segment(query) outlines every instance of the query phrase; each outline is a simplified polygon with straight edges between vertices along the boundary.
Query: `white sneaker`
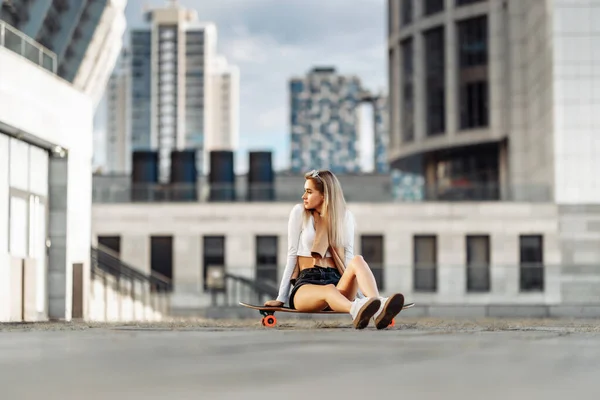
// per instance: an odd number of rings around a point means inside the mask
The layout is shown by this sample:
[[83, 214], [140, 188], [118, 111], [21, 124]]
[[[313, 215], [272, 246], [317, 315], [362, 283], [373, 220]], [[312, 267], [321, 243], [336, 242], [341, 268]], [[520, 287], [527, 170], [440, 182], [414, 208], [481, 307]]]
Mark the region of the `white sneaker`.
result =
[[398, 293], [393, 295], [389, 297], [380, 297], [380, 306], [377, 312], [373, 316], [375, 324], [377, 329], [384, 329], [388, 327], [392, 321], [394, 317], [402, 311], [404, 304], [404, 296]]
[[378, 298], [363, 298], [354, 300], [351, 306], [350, 313], [353, 319], [353, 324], [356, 329], [364, 329], [368, 325], [369, 321], [378, 310], [380, 308], [381, 302]]

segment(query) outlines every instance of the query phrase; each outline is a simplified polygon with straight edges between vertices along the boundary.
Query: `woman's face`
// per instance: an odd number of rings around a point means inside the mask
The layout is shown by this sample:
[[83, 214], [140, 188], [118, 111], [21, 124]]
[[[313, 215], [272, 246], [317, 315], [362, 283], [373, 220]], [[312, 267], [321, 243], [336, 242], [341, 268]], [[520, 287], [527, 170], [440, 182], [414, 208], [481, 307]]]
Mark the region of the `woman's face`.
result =
[[304, 187], [305, 191], [302, 197], [304, 204], [305, 209], [315, 209], [319, 210], [324, 200], [323, 194], [317, 190], [314, 183], [312, 179], [306, 179]]

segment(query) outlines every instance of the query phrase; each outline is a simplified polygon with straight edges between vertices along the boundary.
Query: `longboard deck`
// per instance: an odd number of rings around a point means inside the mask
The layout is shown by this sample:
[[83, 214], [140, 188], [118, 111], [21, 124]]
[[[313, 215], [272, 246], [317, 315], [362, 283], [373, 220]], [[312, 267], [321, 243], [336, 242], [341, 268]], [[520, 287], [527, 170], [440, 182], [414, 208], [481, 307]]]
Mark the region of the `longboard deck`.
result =
[[[301, 311], [287, 307], [281, 307], [263, 306], [248, 304], [243, 302], [239, 302], [240, 305], [246, 307], [260, 311], [275, 312], [305, 313], [312, 314], [346, 314], [346, 312], [336, 311], [330, 310], [332, 311]], [[408, 303], [403, 306], [402, 310], [413, 307], [416, 303]]]
[[[253, 309], [258, 310], [263, 317], [262, 320], [262, 326], [272, 327], [276, 325], [277, 321], [276, 317], [274, 315], [275, 312], [302, 313], [305, 314], [346, 314], [345, 312], [333, 311], [319, 311], [315, 312], [303, 311], [296, 310], [288, 307], [277, 307], [254, 305], [242, 302], [239, 302], [240, 305], [249, 308]], [[416, 303], [408, 303], [403, 306], [402, 310], [413, 307]], [[395, 324], [395, 320], [393, 320], [388, 327], [393, 327]]]

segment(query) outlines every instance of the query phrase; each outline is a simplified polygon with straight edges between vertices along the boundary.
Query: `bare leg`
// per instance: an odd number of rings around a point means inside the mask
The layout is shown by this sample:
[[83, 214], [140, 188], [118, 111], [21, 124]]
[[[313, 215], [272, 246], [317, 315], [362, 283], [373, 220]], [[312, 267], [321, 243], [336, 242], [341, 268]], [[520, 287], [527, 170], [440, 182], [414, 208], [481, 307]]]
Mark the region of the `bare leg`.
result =
[[357, 292], [357, 285], [366, 297], [379, 297], [379, 293], [375, 279], [370, 268], [362, 256], [357, 255], [349, 262], [337, 286], [338, 290], [348, 298], [348, 299], [353, 300]]
[[332, 310], [342, 312], [349, 312], [352, 304], [334, 285], [319, 285], [305, 284], [296, 291], [294, 298], [294, 307], [300, 311], [320, 311], [324, 309], [329, 305]]

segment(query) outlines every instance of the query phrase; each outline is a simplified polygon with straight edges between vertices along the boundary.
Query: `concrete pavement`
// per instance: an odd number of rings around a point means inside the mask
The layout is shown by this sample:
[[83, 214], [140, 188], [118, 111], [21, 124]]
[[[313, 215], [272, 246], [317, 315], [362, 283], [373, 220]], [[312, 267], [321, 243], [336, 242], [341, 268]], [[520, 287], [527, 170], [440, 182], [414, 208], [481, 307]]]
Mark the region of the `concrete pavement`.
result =
[[600, 397], [600, 322], [593, 320], [570, 321], [562, 320], [402, 320], [391, 330], [377, 331], [371, 327], [362, 331], [350, 330], [348, 321], [299, 321], [280, 319], [278, 328], [263, 328], [257, 321], [184, 321], [154, 324], [62, 324], [0, 325], [0, 399], [26, 399], [275, 399], [342, 398], [461, 399], [533, 399], [596, 398]]

